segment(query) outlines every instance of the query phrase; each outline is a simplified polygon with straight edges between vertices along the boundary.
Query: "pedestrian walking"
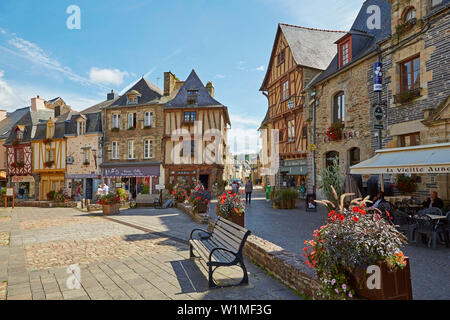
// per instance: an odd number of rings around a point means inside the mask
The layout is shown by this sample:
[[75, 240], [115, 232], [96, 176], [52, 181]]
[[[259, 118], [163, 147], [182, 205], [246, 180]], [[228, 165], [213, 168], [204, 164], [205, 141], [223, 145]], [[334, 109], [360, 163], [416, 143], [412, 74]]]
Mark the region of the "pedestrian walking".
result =
[[251, 197], [253, 190], [253, 185], [249, 178], [245, 185], [245, 194], [246, 204], [251, 204]]
[[107, 184], [103, 184], [103, 188], [101, 189], [103, 189], [103, 193], [104, 195], [108, 195], [109, 193], [109, 188]]
[[238, 185], [237, 181], [233, 181], [232, 184], [232, 193], [236, 193], [237, 195], [238, 191]]

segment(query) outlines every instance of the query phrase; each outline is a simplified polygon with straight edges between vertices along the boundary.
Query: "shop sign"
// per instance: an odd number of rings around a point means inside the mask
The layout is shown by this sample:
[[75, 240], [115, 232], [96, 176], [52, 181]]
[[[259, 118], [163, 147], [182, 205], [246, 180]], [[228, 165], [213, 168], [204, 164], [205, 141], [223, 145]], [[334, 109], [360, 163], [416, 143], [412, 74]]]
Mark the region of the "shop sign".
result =
[[11, 181], [11, 182], [15, 183], [28, 182], [35, 182], [34, 177], [32, 176], [12, 176]]
[[158, 166], [148, 166], [146, 167], [127, 167], [105, 168], [104, 171], [104, 177], [138, 177], [155, 176], [159, 176], [160, 172], [160, 167]]

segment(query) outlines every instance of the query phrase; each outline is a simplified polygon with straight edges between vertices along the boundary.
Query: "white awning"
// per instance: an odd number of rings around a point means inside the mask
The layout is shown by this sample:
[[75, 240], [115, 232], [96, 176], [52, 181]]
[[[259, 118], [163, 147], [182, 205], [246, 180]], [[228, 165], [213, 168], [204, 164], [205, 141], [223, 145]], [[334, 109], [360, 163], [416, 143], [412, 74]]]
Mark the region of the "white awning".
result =
[[450, 143], [437, 144], [398, 148], [377, 150], [375, 156], [350, 168], [350, 174], [425, 174], [434, 173], [441, 174], [450, 173]]

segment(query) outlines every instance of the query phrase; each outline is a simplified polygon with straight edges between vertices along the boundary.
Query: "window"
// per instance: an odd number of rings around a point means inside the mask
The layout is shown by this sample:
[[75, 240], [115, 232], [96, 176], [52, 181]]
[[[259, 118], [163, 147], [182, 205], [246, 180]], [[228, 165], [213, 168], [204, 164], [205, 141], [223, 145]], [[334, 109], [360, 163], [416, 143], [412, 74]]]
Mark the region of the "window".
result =
[[302, 137], [303, 139], [307, 139], [308, 130], [306, 129], [308, 129], [305, 125], [302, 130]]
[[45, 160], [46, 162], [53, 161], [54, 161], [54, 150], [52, 149], [46, 149], [46, 153]]
[[289, 91], [289, 81], [285, 81], [284, 83], [283, 81], [282, 88], [282, 100], [287, 100], [289, 97], [290, 96]]
[[90, 148], [85, 148], [81, 150], [83, 150], [82, 157], [83, 155], [83, 164], [86, 165], [90, 163]]
[[86, 130], [86, 122], [84, 121], [78, 121], [77, 130], [77, 134], [80, 135], [84, 135]]
[[128, 95], [127, 98], [127, 104], [130, 105], [134, 105], [138, 103], [138, 100], [136, 95]]
[[111, 158], [112, 159], [119, 159], [119, 143], [117, 141], [113, 141], [112, 143]]
[[15, 161], [16, 163], [20, 162], [23, 163], [24, 161], [24, 152], [22, 148], [16, 148], [15, 151]]
[[115, 128], [119, 129], [120, 127], [120, 114], [114, 114], [113, 113], [112, 118], [111, 128]]
[[282, 49], [280, 53], [277, 56], [277, 65], [279, 65], [285, 62], [285, 49]]
[[420, 88], [420, 57], [416, 57], [400, 63], [400, 67], [401, 91], [402, 92], [408, 91]]
[[144, 117], [144, 127], [153, 127], [153, 112], [145, 112]]
[[432, 8], [433, 8], [437, 6], [442, 4], [442, 0], [431, 0], [431, 4]]
[[345, 120], [345, 97], [344, 92], [340, 91], [334, 98], [333, 113], [333, 121], [336, 122], [344, 122]]
[[152, 158], [152, 145], [151, 140], [144, 140], [144, 159], [148, 159]]
[[20, 130], [19, 129], [16, 133], [16, 139], [20, 141], [21, 140], [23, 139], [23, 132]]
[[128, 159], [135, 159], [135, 157], [134, 142], [135, 141], [132, 140], [128, 141], [128, 146], [127, 151], [128, 155]]
[[128, 116], [127, 128], [130, 129], [135, 129], [136, 127], [136, 113], [129, 113]]
[[403, 16], [403, 21], [406, 22], [407, 22], [416, 18], [416, 12], [414, 8], [415, 7], [411, 7], [407, 9], [406, 10]]
[[288, 121], [288, 142], [296, 141], [295, 140], [295, 120], [293, 119]]
[[349, 160], [350, 166], [352, 166], [358, 164], [360, 161], [360, 149], [356, 147], [349, 150]]
[[198, 100], [197, 102], [198, 94], [198, 90], [188, 90], [187, 93], [187, 101], [188, 105], [197, 104]]
[[415, 146], [420, 145], [420, 133], [418, 132], [415, 133], [407, 134], [399, 136], [399, 140], [398, 141], [399, 147], [404, 147]]
[[186, 111], [188, 112], [184, 112], [184, 122], [192, 122], [196, 121], [196, 112], [194, 111]]
[[54, 125], [52, 124], [48, 124], [47, 127], [47, 136], [45, 137], [49, 138], [52, 138], [54, 135]]
[[350, 35], [346, 40], [338, 44], [339, 58], [339, 67], [342, 67], [346, 65], [351, 62], [352, 58], [352, 39]]
[[339, 164], [339, 153], [335, 151], [329, 151], [331, 152], [327, 152], [325, 156], [326, 164], [326, 168], [329, 168], [333, 166], [334, 159], [335, 160], [337, 160]]

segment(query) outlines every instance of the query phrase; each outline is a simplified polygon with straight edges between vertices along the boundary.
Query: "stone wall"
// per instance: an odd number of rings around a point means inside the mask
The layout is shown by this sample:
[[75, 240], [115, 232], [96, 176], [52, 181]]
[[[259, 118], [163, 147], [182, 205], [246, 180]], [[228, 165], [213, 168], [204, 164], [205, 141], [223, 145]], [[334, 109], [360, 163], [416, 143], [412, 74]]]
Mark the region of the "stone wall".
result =
[[[97, 174], [99, 173], [99, 166], [101, 162], [101, 149], [98, 144], [99, 138], [103, 135], [99, 134], [86, 134], [73, 137], [69, 137], [67, 140], [67, 155], [73, 157], [73, 164], [67, 166], [67, 175], [80, 174], [90, 174], [93, 172]], [[83, 148], [90, 148], [90, 155], [89, 164], [83, 164]], [[94, 149], [97, 152], [93, 152]]]
[[203, 214], [195, 212], [195, 211], [192, 205], [184, 203], [177, 203], [176, 206], [179, 210], [188, 215], [196, 222], [202, 224], [208, 224], [210, 220], [209, 214], [207, 213], [203, 213]]

